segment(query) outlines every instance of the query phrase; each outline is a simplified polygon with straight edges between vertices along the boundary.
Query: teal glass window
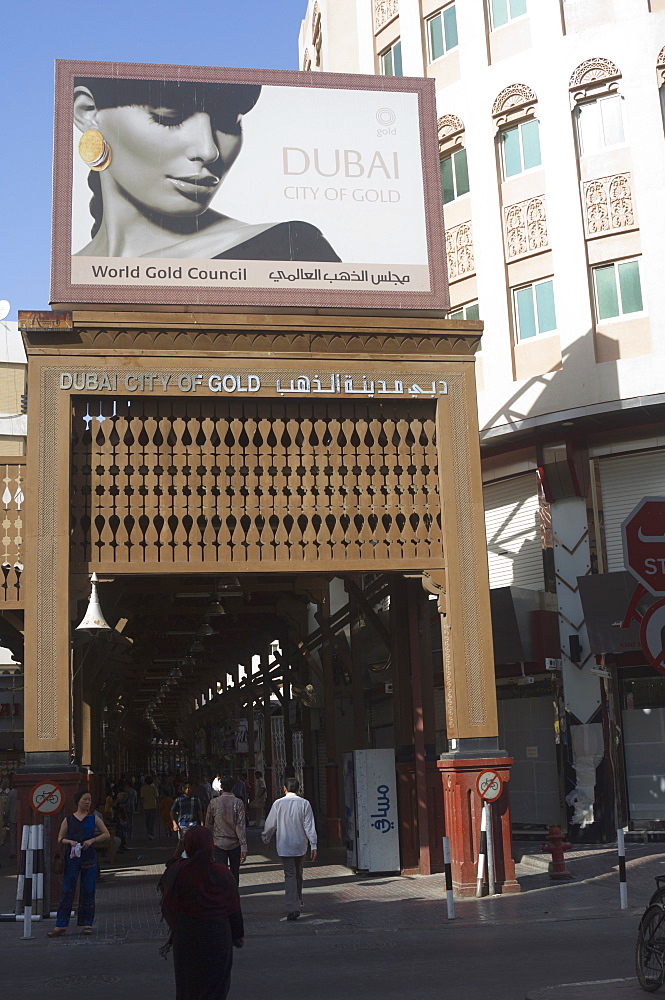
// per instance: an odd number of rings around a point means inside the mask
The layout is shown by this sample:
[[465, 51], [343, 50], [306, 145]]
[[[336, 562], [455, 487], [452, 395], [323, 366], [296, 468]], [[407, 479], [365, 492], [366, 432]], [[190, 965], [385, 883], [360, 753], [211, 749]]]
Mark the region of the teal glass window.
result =
[[638, 259], [604, 265], [593, 269], [597, 314], [599, 320], [616, 318], [620, 316], [643, 311], [643, 303]]
[[387, 76], [403, 76], [402, 65], [401, 40], [398, 40], [380, 56], [381, 66], [381, 74]]
[[527, 13], [527, 0], [491, 0], [491, 24], [492, 28], [497, 28], [506, 24], [510, 21]]
[[474, 321], [480, 319], [479, 312], [479, 305], [477, 301], [458, 307], [448, 313], [449, 318], [454, 319]]
[[458, 36], [455, 4], [452, 4], [428, 20], [429, 59], [431, 63], [458, 45]]
[[440, 165], [443, 205], [447, 204], [469, 192], [469, 182], [466, 149], [462, 149], [441, 160]]
[[514, 291], [514, 308], [516, 336], [519, 342], [556, 330], [556, 319], [553, 286], [553, 280], [549, 279], [519, 288]]
[[601, 151], [606, 148], [623, 144], [625, 140], [622, 111], [622, 99], [617, 93], [581, 104], [576, 109], [577, 126], [580, 155], [589, 155]]
[[539, 125], [537, 120], [533, 119], [503, 131], [501, 135], [504, 174], [506, 178], [514, 176], [540, 165], [542, 161], [539, 138]]

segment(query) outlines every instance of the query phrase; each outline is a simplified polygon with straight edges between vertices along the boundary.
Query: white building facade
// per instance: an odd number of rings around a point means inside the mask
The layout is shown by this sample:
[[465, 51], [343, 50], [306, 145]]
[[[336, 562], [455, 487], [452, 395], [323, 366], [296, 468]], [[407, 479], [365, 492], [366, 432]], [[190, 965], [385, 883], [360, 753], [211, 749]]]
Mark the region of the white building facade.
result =
[[665, 496], [665, 284], [660, 275], [665, 252], [665, 0], [341, 0], [311, 0], [299, 35], [300, 68], [312, 71], [428, 76], [436, 81], [442, 184], [452, 316], [486, 321], [477, 375], [502, 746], [514, 757], [511, 798], [514, 824], [525, 831], [563, 822], [585, 839], [609, 838], [618, 824], [650, 829], [665, 826], [665, 676], [646, 661], [635, 628], [618, 628], [636, 584], [624, 571], [620, 523], [644, 495]]

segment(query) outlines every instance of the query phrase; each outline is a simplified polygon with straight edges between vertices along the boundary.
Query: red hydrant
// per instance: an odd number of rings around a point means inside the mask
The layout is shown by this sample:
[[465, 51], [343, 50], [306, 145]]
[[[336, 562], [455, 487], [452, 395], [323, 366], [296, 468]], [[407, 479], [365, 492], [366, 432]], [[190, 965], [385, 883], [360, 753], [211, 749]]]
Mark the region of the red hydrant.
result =
[[552, 857], [552, 864], [549, 873], [551, 879], [558, 880], [568, 879], [574, 877], [567, 870], [565, 866], [564, 851], [571, 848], [571, 843], [564, 841], [564, 835], [558, 826], [549, 827], [548, 838], [541, 846], [541, 852], [551, 853]]

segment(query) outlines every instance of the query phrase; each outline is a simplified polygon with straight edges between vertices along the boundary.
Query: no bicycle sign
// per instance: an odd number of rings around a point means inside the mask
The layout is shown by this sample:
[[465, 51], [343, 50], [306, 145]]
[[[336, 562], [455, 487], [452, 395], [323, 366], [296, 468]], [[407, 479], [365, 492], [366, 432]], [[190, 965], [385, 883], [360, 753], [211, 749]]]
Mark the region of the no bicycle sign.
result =
[[64, 799], [64, 795], [61, 787], [54, 782], [48, 781], [43, 781], [33, 787], [30, 794], [32, 808], [37, 812], [44, 815], [50, 815], [56, 813], [61, 807]]
[[477, 780], [477, 789], [480, 796], [484, 801], [489, 802], [495, 801], [500, 797], [503, 785], [503, 780], [498, 772], [493, 770], [488, 769], [480, 773]]

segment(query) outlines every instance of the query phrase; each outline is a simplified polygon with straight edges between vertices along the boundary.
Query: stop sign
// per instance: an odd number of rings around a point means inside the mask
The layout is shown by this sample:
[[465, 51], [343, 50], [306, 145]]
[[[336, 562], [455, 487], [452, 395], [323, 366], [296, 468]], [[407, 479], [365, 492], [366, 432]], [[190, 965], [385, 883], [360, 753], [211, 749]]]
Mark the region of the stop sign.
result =
[[625, 566], [638, 581], [654, 596], [665, 596], [665, 497], [644, 497], [622, 524], [624, 559]]

